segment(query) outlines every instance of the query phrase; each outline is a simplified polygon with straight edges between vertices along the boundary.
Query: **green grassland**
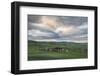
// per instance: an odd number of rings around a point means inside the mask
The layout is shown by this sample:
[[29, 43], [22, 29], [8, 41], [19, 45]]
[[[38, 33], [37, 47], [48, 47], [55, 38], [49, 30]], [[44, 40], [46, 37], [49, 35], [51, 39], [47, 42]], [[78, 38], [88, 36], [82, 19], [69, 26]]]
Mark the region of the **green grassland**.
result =
[[[87, 43], [80, 43], [66, 42], [40, 42], [32, 41], [28, 41], [28, 60], [48, 60], [63, 59], [78, 59], [87, 58], [88, 56], [88, 52], [87, 47], [88, 49]], [[50, 49], [51, 48], [56, 48], [54, 47], [59, 47], [64, 49], [65, 50], [58, 52], [60, 51], [55, 51], [51, 50], [53, 51], [43, 50], [46, 48]]]

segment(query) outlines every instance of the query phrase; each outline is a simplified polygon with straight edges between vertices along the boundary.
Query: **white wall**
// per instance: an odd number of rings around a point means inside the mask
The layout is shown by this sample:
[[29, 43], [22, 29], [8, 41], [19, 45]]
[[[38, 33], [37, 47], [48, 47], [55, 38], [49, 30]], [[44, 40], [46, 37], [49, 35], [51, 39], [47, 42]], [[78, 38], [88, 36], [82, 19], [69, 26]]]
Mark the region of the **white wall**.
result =
[[[14, 75], [10, 73], [10, 62], [11, 50], [10, 46], [11, 42], [10, 36], [11, 36], [10, 32], [11, 28], [11, 22], [10, 24], [11, 20], [11, 16], [10, 14], [11, 8], [10, 3], [14, 0], [1, 0], [0, 3], [0, 76], [14, 76]], [[98, 6], [98, 8], [99, 14], [100, 12], [100, 0], [20, 0], [23, 1], [37, 2], [52, 3], [67, 4], [82, 5]], [[75, 75], [79, 76], [81, 75], [82, 76], [86, 76], [84, 75], [88, 76], [92, 76], [90, 75], [95, 76], [93, 75], [98, 76], [99, 76], [100, 72], [100, 68], [97, 70], [88, 70], [82, 71], [84, 70], [80, 71], [71, 71], [59, 72], [47, 73], [35, 74], [33, 75], [36, 76], [67, 76], [65, 75], [69, 76], [73, 76]], [[25, 74], [27, 75], [25, 76], [30, 76], [34, 74]], [[99, 50], [99, 54], [98, 58], [100, 58], [100, 48]], [[98, 42], [100, 42], [100, 36], [99, 34], [99, 38]], [[99, 61], [99, 68], [100, 66], [100, 59], [98, 59]], [[97, 19], [100, 20], [100, 14], [98, 16], [99, 19]], [[100, 24], [99, 20], [98, 22], [99, 22], [98, 26]], [[97, 29], [100, 29], [100, 25], [99, 28]], [[21, 76], [23, 76], [22, 74]], [[99, 31], [100, 33], [100, 30]], [[100, 46], [100, 43], [99, 44]]]

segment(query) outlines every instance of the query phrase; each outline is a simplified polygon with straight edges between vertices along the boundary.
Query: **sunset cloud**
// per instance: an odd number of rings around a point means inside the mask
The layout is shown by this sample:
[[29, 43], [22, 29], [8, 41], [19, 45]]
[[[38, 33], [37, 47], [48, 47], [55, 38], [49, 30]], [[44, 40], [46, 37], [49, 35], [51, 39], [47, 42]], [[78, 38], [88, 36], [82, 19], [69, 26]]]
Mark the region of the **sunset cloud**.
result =
[[61, 41], [68, 42], [87, 42], [88, 26], [88, 21], [87, 17], [78, 17], [74, 16], [76, 17], [72, 16], [74, 17], [70, 16], [44, 16], [28, 15], [28, 40], [39, 41], [52, 41], [63, 42]]

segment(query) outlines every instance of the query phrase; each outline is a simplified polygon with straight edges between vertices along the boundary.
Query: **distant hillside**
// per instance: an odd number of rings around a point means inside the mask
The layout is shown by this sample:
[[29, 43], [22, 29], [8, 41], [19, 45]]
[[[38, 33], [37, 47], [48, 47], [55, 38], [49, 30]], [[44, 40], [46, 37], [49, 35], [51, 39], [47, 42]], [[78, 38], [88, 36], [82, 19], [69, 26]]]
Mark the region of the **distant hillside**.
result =
[[58, 43], [67, 44], [65, 43], [72, 44], [89, 44], [87, 43], [82, 43], [70, 42], [48, 42], [40, 41], [42, 42], [36, 41], [28, 40], [29, 43], [33, 42], [31, 43], [35, 42], [33, 43]]

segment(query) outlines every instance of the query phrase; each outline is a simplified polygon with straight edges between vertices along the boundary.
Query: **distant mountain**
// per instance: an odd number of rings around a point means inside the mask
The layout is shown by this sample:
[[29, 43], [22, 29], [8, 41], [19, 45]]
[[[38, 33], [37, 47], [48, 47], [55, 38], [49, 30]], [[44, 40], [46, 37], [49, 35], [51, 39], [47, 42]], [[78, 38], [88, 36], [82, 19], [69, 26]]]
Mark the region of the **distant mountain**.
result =
[[28, 40], [29, 43], [33, 42], [31, 43], [35, 42], [33, 43], [56, 43], [56, 44], [58, 43], [67, 44], [65, 43], [70, 44], [89, 44], [87, 43], [82, 43], [70, 42], [50, 42], [38, 41]]
[[35, 42], [36, 44], [37, 41], [28, 40], [28, 42]]

